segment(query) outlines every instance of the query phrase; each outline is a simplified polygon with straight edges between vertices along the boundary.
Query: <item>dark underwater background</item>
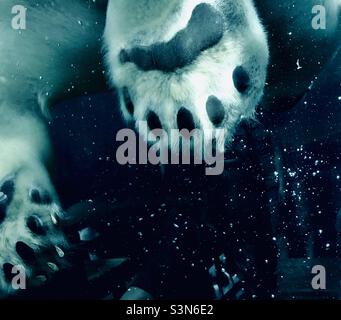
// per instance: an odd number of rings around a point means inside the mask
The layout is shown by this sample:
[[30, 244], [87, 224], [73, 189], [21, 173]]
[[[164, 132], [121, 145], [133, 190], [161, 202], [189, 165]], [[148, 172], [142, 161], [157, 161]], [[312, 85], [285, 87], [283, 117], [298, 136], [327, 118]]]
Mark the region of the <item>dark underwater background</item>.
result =
[[[114, 203], [117, 207], [108, 219], [108, 227], [99, 231], [102, 241], [91, 249], [94, 254], [108, 258], [129, 257], [131, 261], [92, 285], [92, 289], [78, 291], [70, 282], [74, 295], [88, 298], [119, 297], [127, 284], [135, 284], [153, 293], [156, 298], [217, 298], [214, 284], [221, 288], [222, 298], [231, 299], [238, 298], [241, 288], [245, 291], [245, 298], [303, 299], [322, 298], [341, 299], [341, 293], [341, 119], [341, 52], [338, 53], [316, 81], [309, 92], [293, 107], [278, 113], [259, 110], [259, 124], [246, 126], [237, 138], [244, 135], [251, 136], [249, 153], [240, 157], [240, 162], [226, 167], [223, 176], [209, 178], [203, 176], [202, 168], [183, 166], [161, 168], [153, 166], [119, 166], [115, 160], [115, 153], [118, 145], [114, 138], [118, 130], [127, 126], [120, 115], [115, 91], [82, 97], [59, 104], [53, 111], [49, 127], [55, 150], [54, 178], [65, 209], [84, 200]], [[323, 265], [327, 272], [327, 290], [314, 291], [311, 286], [313, 265]], [[235, 274], [242, 280], [235, 290], [230, 288], [224, 274], [211, 276], [212, 266], [224, 269], [231, 277]], [[251, 131], [266, 144], [271, 131], [271, 156], [259, 156], [264, 150], [258, 150]], [[260, 171], [266, 177], [275, 176], [277, 187], [260, 181]], [[276, 160], [276, 169], [268, 168], [269, 157]], [[265, 135], [257, 136], [260, 125]], [[269, 208], [269, 199], [275, 206]]]

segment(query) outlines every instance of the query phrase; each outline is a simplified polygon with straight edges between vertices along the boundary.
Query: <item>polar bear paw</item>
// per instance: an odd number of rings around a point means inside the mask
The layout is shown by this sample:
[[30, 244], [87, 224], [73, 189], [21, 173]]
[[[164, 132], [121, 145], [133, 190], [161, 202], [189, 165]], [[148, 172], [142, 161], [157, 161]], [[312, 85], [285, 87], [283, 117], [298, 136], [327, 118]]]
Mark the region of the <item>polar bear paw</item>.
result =
[[108, 50], [107, 61], [111, 71], [113, 85], [118, 89], [122, 112], [126, 120], [135, 122], [138, 130], [140, 121], [145, 121], [150, 130], [161, 129], [166, 131], [187, 129], [191, 131], [197, 129], [202, 130], [204, 136], [218, 128], [226, 129], [225, 140], [231, 140], [236, 126], [242, 118], [252, 117], [263, 93], [269, 56], [267, 40], [256, 12], [250, 1], [210, 1], [186, 0], [184, 1], [161, 1], [160, 8], [156, 2], [151, 6], [127, 5], [126, 10], [113, 2], [108, 9], [108, 17], [105, 36]]
[[[4, 178], [0, 183], [0, 296], [7, 296], [13, 294], [19, 289], [28, 289], [43, 285], [50, 279], [52, 275], [68, 266], [65, 254], [68, 244], [59, 227], [60, 218], [63, 214], [55, 195], [50, 186], [46, 187], [44, 179], [38, 182], [32, 171], [27, 169], [19, 171]], [[20, 273], [20, 277], [16, 277]]]

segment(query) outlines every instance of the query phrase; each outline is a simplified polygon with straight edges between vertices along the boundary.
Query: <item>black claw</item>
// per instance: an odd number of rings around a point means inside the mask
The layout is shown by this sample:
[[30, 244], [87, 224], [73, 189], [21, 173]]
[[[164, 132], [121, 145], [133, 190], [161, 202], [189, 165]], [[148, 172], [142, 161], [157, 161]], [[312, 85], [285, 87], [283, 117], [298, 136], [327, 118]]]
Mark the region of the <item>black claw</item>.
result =
[[186, 129], [190, 132], [194, 130], [195, 128], [195, 123], [191, 112], [187, 109], [183, 107], [179, 110], [177, 117], [177, 122], [178, 128], [180, 131], [184, 129]]
[[32, 202], [38, 204], [50, 204], [52, 201], [52, 199], [47, 192], [43, 192], [39, 190], [36, 188], [32, 188], [29, 192], [29, 196]]
[[8, 178], [10, 179], [6, 179], [1, 185], [0, 188], [0, 192], [4, 193], [7, 197], [7, 203], [8, 205], [11, 201], [13, 197], [15, 189], [15, 185], [14, 180], [13, 178]]
[[15, 274], [12, 273], [12, 271], [14, 267], [14, 265], [9, 263], [5, 263], [4, 265], [3, 263], [3, 270], [5, 278], [7, 281], [11, 281], [15, 275]]
[[32, 202], [39, 204], [42, 202], [41, 195], [38, 189], [31, 189], [29, 192], [29, 196]]
[[34, 261], [35, 259], [35, 253], [33, 249], [25, 243], [21, 241], [18, 241], [16, 244], [16, 251], [21, 258], [26, 262], [30, 263]]
[[45, 235], [46, 233], [46, 229], [41, 219], [36, 215], [33, 215], [28, 218], [26, 223], [28, 228], [34, 233], [38, 235]]
[[68, 219], [65, 213], [61, 211], [53, 211], [50, 216], [52, 221], [53, 225], [58, 226], [64, 225], [68, 220]]
[[147, 117], [147, 122], [150, 130], [162, 129], [162, 125], [160, 120], [156, 113], [152, 111], [150, 111]]
[[233, 81], [236, 88], [240, 93], [245, 93], [248, 89], [250, 86], [250, 78], [248, 74], [245, 69], [241, 66], [239, 66], [234, 70], [233, 75]]
[[224, 107], [222, 103], [218, 98], [214, 96], [210, 96], [207, 101], [206, 106], [207, 113], [210, 120], [213, 124], [213, 125], [218, 126], [222, 123], [225, 117], [225, 111]]

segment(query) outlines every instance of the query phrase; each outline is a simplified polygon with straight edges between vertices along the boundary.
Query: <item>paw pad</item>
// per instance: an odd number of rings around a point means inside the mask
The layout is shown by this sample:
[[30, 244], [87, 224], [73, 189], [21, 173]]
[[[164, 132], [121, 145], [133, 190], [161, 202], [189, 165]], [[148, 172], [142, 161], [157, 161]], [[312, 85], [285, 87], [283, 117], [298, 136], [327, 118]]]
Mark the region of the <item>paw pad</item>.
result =
[[[212, 139], [212, 133], [216, 133], [218, 129], [225, 129], [224, 139], [217, 138], [220, 151], [232, 141], [235, 129], [242, 119], [252, 118], [263, 93], [269, 59], [269, 50], [265, 33], [256, 12], [251, 12], [244, 1], [230, 1], [226, 6], [214, 1], [182, 1], [164, 20], [157, 31], [153, 27], [160, 19], [159, 12], [150, 11], [147, 15], [148, 19], [138, 24], [132, 29], [108, 15], [108, 23], [105, 36], [108, 46], [108, 61], [111, 68], [113, 85], [118, 89], [122, 114], [128, 122], [135, 121], [137, 130], [139, 130], [138, 121], [147, 121], [150, 130], [161, 129], [169, 132], [173, 129], [201, 130], [206, 143]], [[132, 10], [123, 13], [132, 21], [139, 21], [138, 13]], [[114, 35], [119, 34], [119, 41], [117, 44]], [[140, 132], [147, 141], [148, 138], [144, 132]], [[112, 8], [118, 10], [115, 3]]]
[[160, 119], [156, 113], [152, 111], [150, 111], [147, 116], [147, 123], [150, 130], [162, 129], [162, 125]]
[[37, 235], [45, 235], [46, 233], [46, 229], [43, 222], [40, 217], [37, 216], [37, 215], [33, 215], [29, 217], [28, 218], [26, 224], [30, 231]]
[[43, 285], [52, 274], [68, 266], [68, 259], [65, 258], [65, 252], [69, 247], [61, 228], [55, 228], [54, 226], [59, 225], [61, 220], [60, 215], [62, 215], [61, 210], [56, 201], [54, 201], [50, 193], [39, 187], [28, 187], [33, 184], [25, 184], [32, 179], [31, 172], [23, 169], [17, 173], [14, 178], [7, 178], [0, 185], [0, 225], [1, 238], [3, 238], [6, 245], [0, 248], [0, 264], [2, 268], [0, 275], [0, 294], [12, 291], [9, 281], [11, 281], [13, 277], [12, 271], [14, 266], [21, 265], [27, 270], [27, 277], [28, 288], [39, 286]]
[[134, 63], [140, 69], [144, 71], [158, 70], [166, 72], [173, 72], [177, 69], [180, 69], [191, 63], [204, 51], [217, 44], [222, 39], [224, 30], [224, 20], [221, 14], [212, 6], [208, 4], [199, 4], [193, 11], [192, 16], [187, 25], [187, 27], [177, 33], [170, 41], [157, 43], [147, 47], [142, 46], [133, 48], [128, 50], [122, 49], [119, 55], [120, 62], [123, 64], [128, 63]]
[[233, 81], [236, 88], [240, 93], [245, 93], [250, 86], [250, 78], [247, 72], [242, 66], [239, 66], [234, 70], [233, 75]]
[[29, 195], [30, 199], [33, 203], [40, 204], [49, 204], [53, 201], [52, 200], [48, 193], [40, 190], [36, 188], [32, 188], [29, 192]]
[[213, 124], [213, 125], [217, 127], [217, 126], [221, 125], [224, 120], [225, 116], [225, 111], [224, 107], [222, 103], [218, 98], [214, 96], [210, 96], [207, 101], [206, 106], [207, 113], [210, 120]]

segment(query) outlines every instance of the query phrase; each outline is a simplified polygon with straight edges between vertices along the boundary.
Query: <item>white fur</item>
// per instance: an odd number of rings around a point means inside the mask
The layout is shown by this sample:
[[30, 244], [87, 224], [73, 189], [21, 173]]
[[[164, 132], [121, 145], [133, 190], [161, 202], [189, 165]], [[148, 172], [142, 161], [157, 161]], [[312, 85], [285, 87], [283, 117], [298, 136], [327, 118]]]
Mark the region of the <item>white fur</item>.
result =
[[[225, 31], [223, 39], [215, 46], [204, 52], [190, 65], [169, 75], [160, 71], [141, 71], [135, 65], [130, 63], [122, 65], [119, 60], [119, 53], [121, 49], [131, 47], [135, 44], [146, 45], [157, 42], [168, 41], [180, 30], [186, 26], [193, 10], [200, 3], [208, 3], [219, 9], [222, 4], [222, 0], [205, 0], [163, 1], [147, 0], [141, 1], [124, 0], [110, 2], [108, 10], [105, 38], [108, 52], [107, 63], [111, 71], [111, 81], [116, 88], [128, 87], [136, 109], [133, 119], [125, 109], [121, 92], [121, 102], [123, 115], [128, 120], [145, 120], [148, 109], [159, 115], [164, 130], [177, 129], [176, 118], [178, 110], [184, 106], [190, 110], [194, 117], [197, 128], [202, 129], [206, 132], [214, 128], [206, 112], [206, 102], [209, 96], [215, 95], [223, 102], [229, 117], [224, 126], [227, 130], [227, 139], [231, 140], [236, 123], [243, 117], [251, 117], [257, 105], [261, 98], [266, 77], [266, 72], [269, 55], [266, 37], [253, 6], [250, 0], [235, 1], [227, 0], [231, 7], [246, 17], [245, 21], [241, 16], [242, 23], [234, 29]], [[247, 95], [241, 95], [234, 87], [232, 78], [233, 70], [238, 66], [242, 66], [247, 69], [252, 80], [252, 88]]]
[[[101, 47], [101, 36], [104, 25], [104, 14], [95, 8], [92, 1], [78, 0], [74, 1], [54, 0], [28, 0], [20, 1], [27, 9], [27, 30], [13, 30], [11, 24], [11, 8], [19, 2], [13, 0], [1, 0], [0, 5], [0, 182], [7, 176], [14, 176], [15, 186], [15, 193], [12, 201], [7, 208], [5, 221], [0, 224], [0, 297], [14, 290], [4, 278], [2, 267], [4, 263], [24, 265], [31, 283], [35, 283], [37, 273], [18, 256], [15, 249], [16, 241], [23, 241], [38, 253], [44, 248], [48, 247], [53, 256], [42, 256], [38, 270], [52, 273], [47, 263], [56, 259], [53, 254], [55, 244], [66, 249], [67, 244], [62, 233], [53, 227], [50, 214], [59, 210], [57, 195], [51, 182], [47, 168], [51, 150], [49, 139], [45, 125], [44, 112], [48, 105], [62, 97], [83, 93], [91, 87], [96, 87], [93, 74], [99, 71], [97, 54]], [[48, 236], [42, 237], [33, 234], [26, 228], [26, 219], [34, 213], [40, 215], [49, 229]], [[48, 192], [54, 201], [51, 205], [38, 205], [31, 202], [28, 195], [29, 190], [32, 186], [39, 187]], [[82, 48], [82, 56], [79, 55], [79, 48]], [[89, 58], [94, 60], [89, 64]], [[58, 265], [63, 265], [62, 260]]]
[[[62, 234], [52, 228], [47, 237], [39, 237], [29, 232], [25, 224], [27, 216], [33, 212], [41, 213], [47, 225], [51, 224], [50, 214], [59, 209], [57, 196], [49, 177], [47, 165], [50, 155], [50, 142], [45, 126], [46, 109], [54, 102], [72, 95], [80, 94], [96, 89], [101, 80], [102, 72], [100, 54], [104, 24], [106, 19], [105, 37], [106, 59], [112, 85], [118, 88], [122, 98], [121, 88], [126, 85], [129, 89], [137, 111], [131, 118], [123, 107], [122, 112], [126, 120], [144, 120], [148, 109], [158, 114], [166, 131], [176, 127], [176, 114], [180, 107], [185, 106], [192, 112], [197, 126], [206, 132], [213, 127], [206, 113], [205, 103], [209, 95], [216, 95], [223, 103], [230, 118], [224, 124], [228, 132], [228, 140], [232, 137], [234, 129], [241, 117], [252, 117], [256, 106], [262, 97], [269, 57], [266, 35], [251, 0], [109, 0], [107, 15], [96, 5], [103, 0], [0, 0], [0, 182], [6, 176], [15, 174], [15, 196], [7, 211], [6, 219], [0, 226], [0, 267], [5, 263], [24, 264], [15, 251], [16, 241], [24, 241], [38, 252], [43, 247], [53, 247], [57, 244], [66, 245]], [[121, 49], [138, 44], [149, 45], [155, 42], [170, 40], [177, 32], [186, 26], [196, 5], [203, 2], [210, 3], [220, 11], [224, 7], [229, 22], [233, 28], [227, 27], [222, 40], [215, 46], [204, 52], [191, 64], [176, 72], [168, 74], [157, 71], [142, 72], [132, 64], [121, 65], [117, 57]], [[246, 95], [239, 94], [233, 86], [232, 71], [240, 64], [250, 73], [252, 87]], [[11, 28], [11, 8], [19, 3], [27, 7], [27, 30], [18, 31]], [[28, 198], [28, 190], [31, 185], [39, 185], [49, 192], [53, 199], [53, 204], [45, 206], [33, 204]], [[0, 293], [6, 293], [11, 287], [4, 280], [4, 272], [0, 269]], [[271, 12], [273, 0], [259, 0], [259, 5]], [[332, 8], [340, 4], [340, 0], [325, 0]], [[36, 276], [35, 270], [27, 266], [30, 277]], [[41, 256], [44, 267], [47, 263], [45, 256]]]

